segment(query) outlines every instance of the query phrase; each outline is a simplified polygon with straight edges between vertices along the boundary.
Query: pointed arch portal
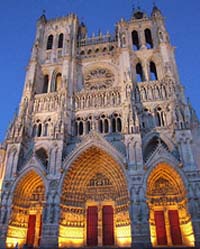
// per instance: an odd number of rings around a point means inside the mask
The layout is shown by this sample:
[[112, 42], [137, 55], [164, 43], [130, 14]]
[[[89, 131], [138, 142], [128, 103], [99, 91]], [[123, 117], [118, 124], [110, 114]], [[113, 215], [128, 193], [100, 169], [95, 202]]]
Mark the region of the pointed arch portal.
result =
[[80, 246], [115, 246], [130, 246], [131, 242], [131, 233], [129, 213], [129, 201], [127, 183], [122, 167], [108, 154], [103, 150], [94, 146], [92, 146], [83, 152], [73, 161], [66, 174], [62, 185], [61, 206], [60, 228], [59, 237], [59, 247]]
[[150, 226], [151, 238], [153, 246], [194, 246], [194, 235], [192, 226], [191, 222], [191, 218], [188, 212], [187, 205], [186, 190], [182, 180], [180, 176], [171, 166], [166, 163], [160, 163], [151, 172], [147, 182], [147, 198], [150, 211], [150, 218], [149, 222]]
[[39, 247], [40, 243], [42, 224], [42, 213], [43, 205], [45, 197], [45, 187], [42, 179], [35, 171], [31, 170], [22, 177], [17, 184], [13, 195], [11, 215], [8, 230], [6, 244], [10, 247], [15, 247], [17, 243], [21, 248], [25, 244], [32, 247]]

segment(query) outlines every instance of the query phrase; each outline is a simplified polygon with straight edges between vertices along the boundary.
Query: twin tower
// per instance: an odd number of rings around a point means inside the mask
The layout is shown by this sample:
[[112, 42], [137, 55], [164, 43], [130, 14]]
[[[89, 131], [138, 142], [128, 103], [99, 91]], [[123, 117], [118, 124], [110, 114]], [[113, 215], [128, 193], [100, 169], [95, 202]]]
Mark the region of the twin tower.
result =
[[88, 36], [86, 26], [73, 14], [60, 18], [49, 20], [43, 14], [37, 22], [36, 36], [27, 70], [24, 89], [18, 113], [8, 130], [7, 136], [0, 150], [1, 179], [0, 234], [0, 248], [28, 245], [41, 248], [96, 247], [117, 247], [148, 248], [160, 246], [171, 247], [181, 246], [200, 247], [200, 145], [200, 135], [199, 122], [192, 107], [185, 98], [184, 91], [179, 79], [174, 53], [174, 48], [171, 44], [160, 9], [154, 7], [150, 16], [139, 9], [134, 10], [130, 20], [121, 19], [117, 24], [114, 34], [101, 34]]

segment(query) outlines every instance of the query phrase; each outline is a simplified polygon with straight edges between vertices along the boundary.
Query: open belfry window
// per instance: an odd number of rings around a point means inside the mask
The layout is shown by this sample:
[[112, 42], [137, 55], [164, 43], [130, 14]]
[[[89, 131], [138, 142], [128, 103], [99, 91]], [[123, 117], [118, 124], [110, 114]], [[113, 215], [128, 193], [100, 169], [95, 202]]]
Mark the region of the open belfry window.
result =
[[46, 49], [49, 50], [53, 48], [53, 42], [54, 38], [53, 35], [49, 35], [47, 41], [47, 45]]
[[139, 51], [140, 46], [139, 45], [139, 41], [138, 32], [134, 30], [132, 33], [132, 36], [133, 50], [137, 51], [138, 49]]

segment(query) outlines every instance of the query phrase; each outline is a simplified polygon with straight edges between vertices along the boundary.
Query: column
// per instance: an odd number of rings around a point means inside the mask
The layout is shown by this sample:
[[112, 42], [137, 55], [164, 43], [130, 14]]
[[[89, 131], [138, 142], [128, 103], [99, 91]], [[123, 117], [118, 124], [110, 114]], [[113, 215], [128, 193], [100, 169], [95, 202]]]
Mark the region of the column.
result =
[[42, 234], [40, 246], [42, 248], [57, 248], [58, 246], [59, 223], [59, 214], [58, 205], [57, 194], [53, 192], [47, 194], [47, 201], [43, 210], [43, 219]]
[[146, 202], [145, 198], [141, 199], [137, 194], [137, 191], [132, 191], [131, 198], [131, 208], [130, 213], [131, 219], [132, 247], [134, 249], [139, 249], [144, 248], [142, 249], [148, 248], [152, 248], [150, 235], [149, 222], [149, 211]]

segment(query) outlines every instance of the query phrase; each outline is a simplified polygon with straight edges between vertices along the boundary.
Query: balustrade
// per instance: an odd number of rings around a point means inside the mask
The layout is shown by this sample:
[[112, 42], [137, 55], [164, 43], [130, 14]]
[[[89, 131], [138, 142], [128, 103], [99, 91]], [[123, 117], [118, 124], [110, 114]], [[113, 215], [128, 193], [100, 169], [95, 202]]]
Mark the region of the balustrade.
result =
[[100, 44], [107, 43], [112, 43], [117, 41], [117, 37], [113, 35], [109, 34], [104, 35], [100, 34], [99, 36], [86, 37], [86, 38], [78, 40], [78, 44], [77, 42], [78, 47], [82, 47], [84, 46]]

